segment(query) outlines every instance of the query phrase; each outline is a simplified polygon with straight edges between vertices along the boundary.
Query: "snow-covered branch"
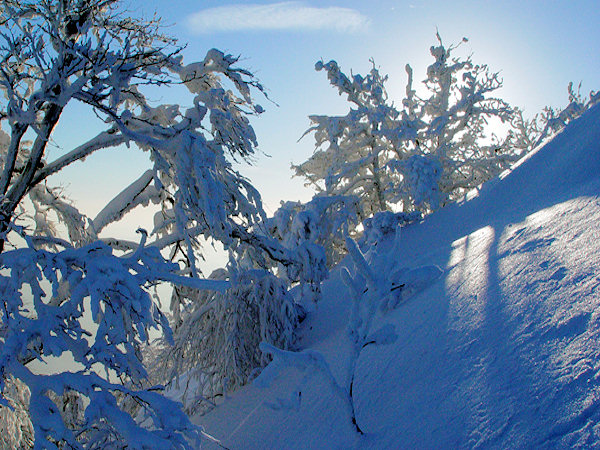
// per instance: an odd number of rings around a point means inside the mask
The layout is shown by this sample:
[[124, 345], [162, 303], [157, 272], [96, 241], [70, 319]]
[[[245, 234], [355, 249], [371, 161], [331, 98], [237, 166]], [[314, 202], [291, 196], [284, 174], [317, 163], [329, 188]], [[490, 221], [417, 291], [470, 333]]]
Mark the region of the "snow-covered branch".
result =
[[[290, 264], [299, 264], [300, 259], [263, 238], [252, 238], [251, 229], [265, 217], [257, 190], [231, 166], [234, 159], [251, 160], [258, 142], [247, 117], [263, 111], [252, 99], [252, 93], [265, 91], [250, 72], [236, 66], [238, 59], [212, 48], [201, 61], [184, 64], [180, 45], [160, 31], [158, 22], [125, 16], [117, 0], [64, 0], [57, 2], [30, 0], [5, 0], [0, 7], [0, 120], [3, 126], [0, 132], [0, 287], [2, 293], [0, 367], [0, 389], [10, 375], [26, 385], [32, 394], [29, 411], [37, 447], [58, 446], [83, 447], [148, 446], [191, 448], [200, 432], [178, 408], [153, 390], [140, 387], [148, 381], [140, 350], [153, 326], [170, 341], [172, 330], [147, 290], [160, 283], [172, 284], [176, 290], [224, 295], [233, 290], [230, 280], [200, 279], [195, 263], [202, 237], [221, 241], [225, 247], [234, 251], [243, 240]], [[151, 166], [107, 204], [93, 220], [83, 215], [61, 190], [48, 185], [48, 181], [66, 167], [95, 153], [125, 144], [150, 154]], [[103, 132], [48, 162], [48, 145], [67, 105], [74, 102], [86, 104], [103, 123]], [[107, 226], [150, 202], [157, 204], [166, 218], [147, 227], [154, 230], [150, 243], [144, 231], [142, 242], [130, 242], [113, 235], [97, 241]], [[191, 108], [152, 104], [145, 95], [146, 86], [166, 87], [179, 83], [189, 90]], [[76, 373], [57, 368], [53, 376], [34, 375], [29, 369], [30, 362], [71, 353], [77, 365]], [[183, 251], [188, 268], [172, 263], [160, 253], [172, 246], [172, 256]], [[61, 400], [78, 412], [67, 418], [57, 405]], [[273, 309], [282, 311], [281, 295], [273, 299]], [[94, 182], [100, 187], [111, 175], [100, 174]], [[3, 244], [8, 241], [17, 249], [6, 251]], [[257, 273], [250, 272], [248, 283], [252, 284]], [[56, 220], [67, 228], [54, 226]], [[259, 308], [262, 297], [255, 297]]]
[[83, 160], [94, 152], [98, 150], [114, 147], [127, 142], [126, 138], [112, 130], [105, 131], [52, 162], [45, 165], [37, 171], [31, 184], [38, 184], [49, 176], [58, 172], [68, 165], [74, 162]]

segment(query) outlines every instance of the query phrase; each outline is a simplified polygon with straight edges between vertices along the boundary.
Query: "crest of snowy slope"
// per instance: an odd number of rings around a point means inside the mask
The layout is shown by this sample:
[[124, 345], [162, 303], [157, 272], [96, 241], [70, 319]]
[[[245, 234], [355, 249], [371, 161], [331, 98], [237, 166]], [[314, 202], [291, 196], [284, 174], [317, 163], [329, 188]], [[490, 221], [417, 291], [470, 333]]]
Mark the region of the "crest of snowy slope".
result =
[[[276, 372], [268, 390], [250, 384], [209, 414], [195, 419], [228, 448], [467, 448], [479, 447], [530, 448], [600, 447], [600, 274], [600, 106], [596, 106], [567, 126], [565, 130], [509, 172], [461, 204], [449, 206], [420, 222], [403, 228], [399, 241], [383, 240], [362, 249], [371, 268], [379, 275], [390, 268], [413, 269], [437, 264], [444, 273], [391, 310], [380, 311], [373, 323], [373, 332], [391, 323], [398, 338], [390, 345], [365, 347], [359, 355], [353, 387], [357, 423], [366, 434], [360, 436], [345, 420], [342, 403], [321, 373], [290, 368]], [[351, 350], [346, 330], [351, 303], [350, 294], [337, 269], [323, 286], [323, 300], [301, 326], [300, 349], [320, 353], [339, 382], [343, 376]]]

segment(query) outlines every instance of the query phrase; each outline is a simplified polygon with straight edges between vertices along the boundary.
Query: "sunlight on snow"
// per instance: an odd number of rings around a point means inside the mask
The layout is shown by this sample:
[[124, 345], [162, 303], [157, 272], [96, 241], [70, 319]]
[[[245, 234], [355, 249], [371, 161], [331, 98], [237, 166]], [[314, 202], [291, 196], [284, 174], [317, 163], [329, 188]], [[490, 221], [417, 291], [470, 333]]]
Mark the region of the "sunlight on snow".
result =
[[484, 318], [484, 309], [488, 285], [489, 267], [489, 250], [495, 236], [494, 230], [491, 226], [486, 226], [454, 242], [448, 267], [450, 271], [446, 279], [446, 289], [451, 295], [452, 300], [449, 306], [449, 326], [460, 326], [463, 331], [472, 331], [479, 328]]

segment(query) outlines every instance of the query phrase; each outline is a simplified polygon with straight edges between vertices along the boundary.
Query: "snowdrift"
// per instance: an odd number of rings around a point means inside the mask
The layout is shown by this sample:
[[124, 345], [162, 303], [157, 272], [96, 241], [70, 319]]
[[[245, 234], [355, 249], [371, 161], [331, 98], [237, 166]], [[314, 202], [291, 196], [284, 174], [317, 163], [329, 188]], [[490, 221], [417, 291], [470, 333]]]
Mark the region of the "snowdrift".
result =
[[[600, 105], [589, 110], [554, 139], [464, 202], [445, 208], [422, 222], [403, 228], [400, 240], [390, 253], [391, 242], [382, 241], [364, 251], [377, 271], [435, 264], [444, 270], [442, 276], [407, 299], [391, 311], [377, 315], [377, 325], [394, 324], [398, 338], [392, 345], [366, 347], [359, 356], [353, 391], [357, 421], [366, 434], [357, 436], [342, 413], [342, 405], [321, 375], [312, 371], [266, 369], [258, 381], [272, 379], [264, 389], [257, 383], [243, 388], [209, 414], [195, 419], [228, 448], [421, 448], [474, 447], [547, 448], [600, 445]], [[324, 299], [302, 325], [299, 347], [321, 351], [336, 376], [340, 375], [348, 357], [348, 341], [345, 329], [348, 317], [349, 294], [337, 270], [324, 285]]]

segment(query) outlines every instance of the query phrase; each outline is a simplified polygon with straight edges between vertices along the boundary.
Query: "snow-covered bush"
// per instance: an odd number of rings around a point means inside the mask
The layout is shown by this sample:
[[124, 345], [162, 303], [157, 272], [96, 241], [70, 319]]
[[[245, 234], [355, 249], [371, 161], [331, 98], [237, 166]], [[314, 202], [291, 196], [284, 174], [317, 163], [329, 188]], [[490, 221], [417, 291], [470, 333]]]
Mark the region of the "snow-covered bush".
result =
[[[245, 384], [268, 362], [258, 348], [259, 342], [268, 342], [285, 349], [291, 348], [294, 342], [294, 330], [306, 313], [300, 303], [310, 304], [319, 300], [321, 283], [328, 275], [325, 251], [318, 242], [324, 231], [331, 232], [336, 223], [326, 222], [332, 217], [323, 215], [342, 208], [344, 199], [326, 199], [322, 202], [314, 202], [311, 208], [300, 209], [300, 205], [288, 203], [277, 212], [274, 218], [256, 224], [256, 231], [237, 230], [238, 244], [230, 247], [230, 262], [227, 268], [214, 271], [208, 281], [228, 282], [228, 289], [221, 291], [178, 287], [174, 289], [171, 304], [174, 327], [174, 345], [165, 345], [152, 357], [162, 368], [153, 374], [154, 379], [171, 382], [174, 391], [179, 391], [188, 411], [203, 412], [211, 408], [221, 396]], [[339, 212], [340, 219], [350, 212]]]
[[324, 247], [329, 268], [339, 261], [344, 253], [344, 243], [343, 230], [350, 229], [358, 223], [358, 203], [357, 198], [352, 196], [316, 195], [308, 203], [292, 202], [282, 203], [279, 209], [265, 223], [267, 232], [288, 248], [293, 248], [305, 241], [310, 241]]
[[328, 275], [326, 251], [330, 262], [341, 255], [336, 246], [343, 237], [341, 232], [356, 221], [356, 206], [354, 197], [316, 197], [306, 205], [296, 202], [283, 203], [273, 216], [256, 226], [262, 233], [241, 235], [240, 244], [231, 251], [232, 258], [227, 268], [214, 271], [209, 278], [213, 280], [228, 280], [229, 288], [223, 292], [208, 291], [186, 288], [176, 288], [173, 292], [171, 309], [174, 313], [174, 346], [165, 346], [153, 357], [162, 367], [153, 374], [156, 379], [164, 381], [172, 380], [173, 391], [179, 391], [188, 411], [201, 412], [211, 408], [220, 397], [244, 384], [268, 362], [258, 348], [259, 342], [266, 342], [282, 349], [291, 349], [294, 343], [294, 329], [306, 313], [302, 304], [309, 306], [319, 300], [321, 283]]
[[[165, 347], [157, 359], [163, 365], [162, 376], [173, 380], [172, 384], [186, 393], [182, 397], [188, 411], [202, 412], [214, 405], [218, 398], [246, 384], [253, 375], [269, 361], [259, 349], [260, 342], [267, 342], [280, 348], [289, 349], [293, 347], [295, 336], [294, 332], [302, 313], [300, 307], [294, 303], [288, 284], [264, 269], [241, 269], [232, 262], [227, 269], [219, 269], [211, 275], [211, 279], [228, 280], [231, 286], [224, 292], [188, 289], [178, 289], [173, 296], [186, 296], [190, 301], [188, 309], [184, 311], [179, 325], [174, 331], [174, 345]], [[180, 379], [179, 374], [185, 374], [185, 385]]]
[[418, 211], [414, 211], [410, 213], [393, 213], [389, 211], [385, 211], [376, 214], [372, 217], [364, 220], [363, 223], [364, 230], [361, 242], [369, 244], [374, 244], [399, 232], [399, 228], [405, 226], [422, 218], [422, 214]]
[[262, 232], [240, 235], [240, 244], [230, 250], [231, 258], [227, 268], [214, 271], [209, 280], [227, 280], [230, 288], [222, 292], [177, 287], [173, 292], [171, 309], [174, 313], [174, 345], [165, 347], [153, 358], [163, 366], [154, 374], [155, 378], [165, 381], [172, 380], [173, 390], [182, 392], [181, 397], [189, 411], [203, 412], [211, 408], [221, 396], [247, 383], [268, 361], [258, 348], [259, 342], [266, 342], [283, 349], [293, 348], [294, 330], [306, 313], [302, 304], [308, 305], [319, 300], [321, 283], [328, 275], [325, 251], [321, 243], [331, 243], [346, 223], [355, 219], [351, 211], [352, 199], [345, 198], [321, 197], [305, 205], [288, 201], [269, 219], [255, 226]]
[[[376, 267], [368, 261], [354, 240], [346, 236], [345, 240], [352, 268], [342, 267], [341, 272], [343, 281], [350, 291], [351, 304], [347, 327], [350, 354], [342, 359], [347, 362], [340, 381], [335, 377], [328, 363], [320, 352], [312, 350], [305, 350], [296, 352], [280, 348], [268, 342], [260, 343], [261, 351], [273, 357], [273, 361], [257, 380], [259, 386], [268, 386], [283, 367], [294, 367], [302, 372], [308, 372], [321, 376], [332, 391], [341, 400], [343, 407], [343, 414], [347, 417], [349, 428], [361, 435], [365, 432], [357, 421], [354, 396], [357, 365], [361, 352], [370, 345], [390, 345], [397, 339], [393, 324], [387, 324], [374, 331], [370, 330], [378, 313], [384, 314], [397, 307], [412, 296], [428, 287], [438, 279], [442, 273], [438, 266], [431, 265], [410, 269], [405, 267], [397, 268], [393, 262], [397, 261], [396, 249], [394, 245], [383, 260], [384, 267]], [[410, 219], [407, 215], [396, 215], [384, 212], [376, 215], [376, 224], [370, 224], [388, 235], [393, 229], [394, 235], [394, 244], [398, 242], [400, 229], [396, 225], [401, 218]], [[289, 401], [287, 406], [298, 407], [300, 404]], [[302, 386], [297, 386], [296, 392], [302, 392]], [[300, 383], [306, 381], [305, 376]], [[278, 408], [286, 405], [280, 404]]]
[[571, 81], [567, 87], [568, 98], [569, 102], [563, 109], [557, 109], [549, 107], [544, 108], [541, 114], [536, 115], [531, 119], [524, 119], [522, 111], [517, 109], [516, 113], [513, 117], [512, 127], [510, 131], [509, 138], [510, 145], [525, 152], [537, 147], [550, 137], [563, 129], [569, 123], [577, 118], [593, 105], [600, 101], [600, 94], [594, 91], [590, 92], [589, 98], [585, 98], [581, 93], [581, 82], [576, 92]]

